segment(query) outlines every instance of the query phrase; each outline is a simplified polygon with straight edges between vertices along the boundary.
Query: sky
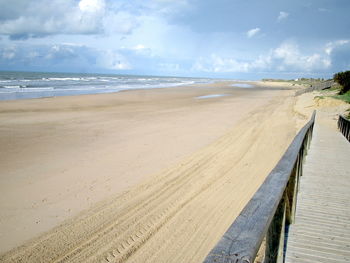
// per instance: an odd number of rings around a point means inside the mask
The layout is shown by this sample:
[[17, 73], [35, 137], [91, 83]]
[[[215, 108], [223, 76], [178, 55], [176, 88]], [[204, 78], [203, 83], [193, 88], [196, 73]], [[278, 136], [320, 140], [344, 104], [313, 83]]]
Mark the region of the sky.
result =
[[279, 78], [288, 79], [301, 77], [330, 78], [335, 72], [350, 70], [350, 0], [167, 0], [0, 0], [0, 71], [32, 71], [96, 73], [206, 77], [241, 79]]

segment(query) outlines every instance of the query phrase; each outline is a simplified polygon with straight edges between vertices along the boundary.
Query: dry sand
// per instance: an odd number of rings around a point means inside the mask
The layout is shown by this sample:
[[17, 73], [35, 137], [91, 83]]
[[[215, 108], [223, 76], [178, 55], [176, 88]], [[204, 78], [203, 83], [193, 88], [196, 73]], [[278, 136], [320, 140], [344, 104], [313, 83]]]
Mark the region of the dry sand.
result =
[[344, 101], [330, 97], [328, 96], [337, 94], [335, 91], [331, 92], [324, 92], [315, 91], [298, 96], [295, 106], [295, 112], [301, 117], [298, 122], [300, 127], [304, 122], [300, 120], [309, 118], [314, 110], [316, 110], [318, 117], [318, 121], [324, 125], [330, 127], [335, 130], [338, 130], [337, 126], [337, 122], [339, 114], [345, 114], [348, 109], [350, 108], [349, 104]]
[[[294, 91], [280, 89], [282, 84], [270, 89], [239, 89], [230, 87], [231, 82], [191, 87], [133, 91], [110, 94], [0, 102], [0, 177], [1, 196], [0, 205], [0, 251], [5, 252], [0, 258], [4, 262], [200, 262], [215, 244], [254, 193], [277, 162], [297, 132]], [[229, 96], [199, 100], [194, 97], [212, 94], [225, 94]], [[24, 245], [14, 248], [29, 239]]]

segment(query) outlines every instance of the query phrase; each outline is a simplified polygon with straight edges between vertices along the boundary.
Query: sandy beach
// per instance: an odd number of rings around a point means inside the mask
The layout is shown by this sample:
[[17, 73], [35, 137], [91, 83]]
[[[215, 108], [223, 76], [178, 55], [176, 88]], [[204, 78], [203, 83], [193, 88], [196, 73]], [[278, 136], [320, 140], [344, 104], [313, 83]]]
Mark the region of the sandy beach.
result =
[[[307, 121], [307, 117], [295, 112], [295, 87], [285, 83], [255, 83], [256, 88], [233, 88], [231, 81], [211, 84], [163, 89], [137, 90], [108, 94], [89, 95], [21, 100], [0, 102], [0, 210], [0, 262], [201, 262], [252, 196], [286, 149], [301, 125]], [[197, 98], [210, 95], [205, 99]]]

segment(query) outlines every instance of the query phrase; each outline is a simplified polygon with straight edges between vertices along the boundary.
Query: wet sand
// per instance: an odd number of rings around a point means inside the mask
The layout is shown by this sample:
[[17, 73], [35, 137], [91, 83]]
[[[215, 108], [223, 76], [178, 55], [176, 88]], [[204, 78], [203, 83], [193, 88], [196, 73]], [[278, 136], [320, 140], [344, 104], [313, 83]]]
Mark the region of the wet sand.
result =
[[[0, 170], [0, 189], [2, 196], [0, 202], [0, 252], [4, 254], [0, 258], [3, 262], [49, 262], [53, 261], [82, 262], [199, 262], [204, 258], [251, 197], [277, 162], [297, 131], [294, 91], [279, 87], [294, 88], [284, 84], [244, 89], [232, 87], [231, 82], [166, 89], [129, 91], [112, 94], [90, 95], [0, 102]], [[220, 97], [196, 98], [214, 94], [226, 94]]]

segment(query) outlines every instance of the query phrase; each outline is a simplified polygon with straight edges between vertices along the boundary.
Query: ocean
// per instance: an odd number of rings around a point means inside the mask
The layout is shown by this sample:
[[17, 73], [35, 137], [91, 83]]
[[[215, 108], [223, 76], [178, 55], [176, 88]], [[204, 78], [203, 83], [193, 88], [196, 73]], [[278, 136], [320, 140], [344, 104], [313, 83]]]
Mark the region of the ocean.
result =
[[118, 92], [123, 90], [140, 89], [167, 88], [188, 85], [213, 82], [215, 80], [204, 78], [166, 77], [150, 76], [123, 75], [103, 74], [89, 74], [67, 73], [53, 73], [31, 72], [0, 72], [0, 100], [11, 100], [50, 97], [89, 94], [107, 93]]

